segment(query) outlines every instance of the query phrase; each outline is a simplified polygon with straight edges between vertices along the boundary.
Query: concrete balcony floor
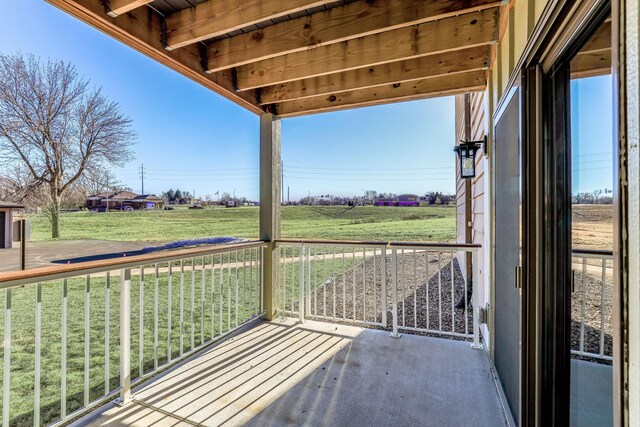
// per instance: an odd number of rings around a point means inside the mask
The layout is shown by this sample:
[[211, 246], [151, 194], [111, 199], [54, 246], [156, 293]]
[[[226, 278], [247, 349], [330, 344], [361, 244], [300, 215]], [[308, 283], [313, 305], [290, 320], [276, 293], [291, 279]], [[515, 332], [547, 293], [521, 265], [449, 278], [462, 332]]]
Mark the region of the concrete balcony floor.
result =
[[400, 339], [391, 338], [388, 332], [310, 321], [301, 324], [289, 319], [275, 322], [259, 322], [250, 328], [246, 328], [135, 390], [134, 401], [122, 407], [109, 404], [78, 421], [75, 425], [120, 426], [167, 426], [216, 425], [285, 426], [502, 426], [506, 423], [488, 360], [484, 352], [472, 349], [466, 342], [404, 334]]

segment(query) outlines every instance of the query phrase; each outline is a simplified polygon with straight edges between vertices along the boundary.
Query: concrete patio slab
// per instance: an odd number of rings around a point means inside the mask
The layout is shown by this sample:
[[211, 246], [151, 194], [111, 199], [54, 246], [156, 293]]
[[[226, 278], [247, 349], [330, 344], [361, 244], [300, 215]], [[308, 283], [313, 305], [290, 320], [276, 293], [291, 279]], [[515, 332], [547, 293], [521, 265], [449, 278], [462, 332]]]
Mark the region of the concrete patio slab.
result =
[[387, 332], [311, 321], [300, 324], [287, 320], [274, 322], [263, 322], [224, 341], [135, 391], [134, 402], [123, 407], [108, 405], [79, 421], [76, 425], [118, 426], [187, 425], [314, 426], [504, 426], [505, 421], [488, 360], [483, 352], [471, 349], [467, 342], [409, 335], [394, 340]]

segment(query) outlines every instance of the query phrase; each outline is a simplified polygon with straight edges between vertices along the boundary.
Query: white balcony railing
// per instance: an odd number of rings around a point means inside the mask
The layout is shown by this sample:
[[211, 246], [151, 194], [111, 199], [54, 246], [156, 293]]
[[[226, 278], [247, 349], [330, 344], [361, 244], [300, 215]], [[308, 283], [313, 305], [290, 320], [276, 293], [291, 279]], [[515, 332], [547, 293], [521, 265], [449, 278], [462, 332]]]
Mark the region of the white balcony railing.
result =
[[309, 241], [283, 239], [278, 241], [280, 267], [278, 271], [278, 307], [280, 315], [298, 317], [302, 322], [306, 317], [318, 320], [366, 325], [390, 330], [396, 338], [401, 331], [472, 339], [475, 347], [480, 346], [477, 304], [471, 304], [471, 296], [476, 295], [458, 265], [458, 255], [470, 254], [474, 259], [480, 246], [432, 243]]
[[3, 353], [2, 424], [6, 426], [55, 424], [67, 421], [117, 396], [124, 401], [130, 398], [131, 387], [169, 367], [262, 314], [262, 241], [200, 250], [189, 250], [49, 268], [4, 275], [0, 284], [4, 314], [0, 328], [3, 333]]
[[572, 353], [577, 356], [590, 358], [607, 362], [612, 362], [612, 347], [613, 325], [612, 319], [613, 301], [613, 255], [611, 251], [588, 250], [575, 249], [572, 254], [573, 281], [572, 286], [572, 325], [571, 329]]

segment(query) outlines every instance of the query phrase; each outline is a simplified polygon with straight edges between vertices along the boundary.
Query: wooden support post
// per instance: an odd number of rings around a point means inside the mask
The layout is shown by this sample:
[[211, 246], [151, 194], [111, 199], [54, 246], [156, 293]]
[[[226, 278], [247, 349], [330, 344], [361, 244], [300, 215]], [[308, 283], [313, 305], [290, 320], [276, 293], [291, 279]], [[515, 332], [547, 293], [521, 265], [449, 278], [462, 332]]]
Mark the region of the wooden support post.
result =
[[276, 271], [278, 260], [274, 241], [280, 237], [281, 183], [281, 128], [280, 119], [272, 114], [263, 114], [260, 119], [260, 239], [270, 243], [264, 250], [263, 269], [263, 305], [265, 313], [265, 319], [270, 320], [276, 316], [277, 300]]
[[23, 219], [19, 221], [20, 241], [20, 270], [26, 270], [26, 221], [27, 220]]

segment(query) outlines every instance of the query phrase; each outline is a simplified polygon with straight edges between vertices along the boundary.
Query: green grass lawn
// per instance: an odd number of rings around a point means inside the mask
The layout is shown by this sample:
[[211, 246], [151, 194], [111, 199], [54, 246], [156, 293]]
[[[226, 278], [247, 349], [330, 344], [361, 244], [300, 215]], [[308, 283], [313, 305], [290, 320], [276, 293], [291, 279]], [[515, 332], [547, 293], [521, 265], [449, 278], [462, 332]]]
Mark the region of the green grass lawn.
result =
[[[259, 207], [243, 207], [232, 209], [212, 207], [201, 210], [189, 210], [182, 207], [172, 211], [142, 211], [97, 213], [83, 212], [63, 214], [61, 221], [62, 239], [95, 239], [150, 242], [164, 242], [201, 237], [230, 236], [257, 238], [259, 231]], [[405, 240], [428, 241], [451, 241], [455, 239], [455, 207], [445, 207], [396, 208], [390, 207], [337, 207], [292, 206], [282, 208], [282, 237], [296, 238], [353, 240]], [[45, 215], [32, 215], [32, 240], [50, 240], [50, 225]]]

